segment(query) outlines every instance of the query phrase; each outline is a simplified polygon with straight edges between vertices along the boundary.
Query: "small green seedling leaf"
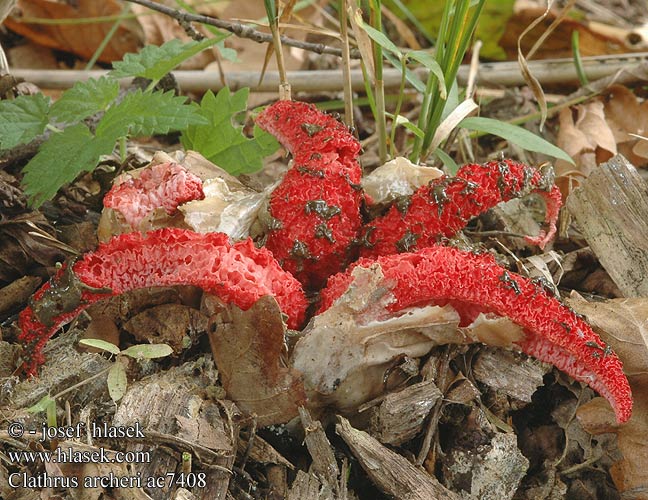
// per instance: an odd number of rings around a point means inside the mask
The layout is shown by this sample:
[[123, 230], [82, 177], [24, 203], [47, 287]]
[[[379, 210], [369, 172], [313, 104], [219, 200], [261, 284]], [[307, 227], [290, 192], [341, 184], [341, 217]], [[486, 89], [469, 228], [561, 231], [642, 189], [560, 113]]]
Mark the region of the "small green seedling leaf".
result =
[[562, 159], [574, 165], [574, 160], [563, 150], [552, 144], [541, 137], [523, 128], [493, 119], [481, 117], [469, 117], [460, 122], [459, 127], [498, 136], [511, 142], [527, 150], [542, 153], [552, 157]]
[[94, 169], [102, 155], [107, 155], [112, 152], [118, 136], [112, 136], [94, 137], [85, 125], [77, 124], [66, 128], [63, 132], [53, 133], [49, 140], [42, 145], [39, 151], [25, 167], [24, 171], [23, 185], [32, 205], [37, 208], [45, 201], [54, 197], [59, 188], [72, 180], [82, 172]]
[[112, 71], [108, 74], [115, 78], [133, 77], [140, 76], [156, 82], [187, 59], [222, 40], [218, 37], [203, 40], [199, 42], [193, 41], [185, 42], [175, 39], [169, 41], [160, 46], [150, 45], [146, 46], [137, 54], [126, 54], [122, 61], [114, 62]]
[[141, 344], [132, 346], [121, 352], [121, 354], [137, 359], [151, 359], [165, 357], [173, 353], [173, 349], [169, 345], [163, 344]]
[[50, 396], [51, 395], [47, 395], [42, 398], [35, 404], [25, 410], [29, 413], [37, 413], [45, 411], [52, 405], [56, 405], [55, 399]]
[[118, 346], [110, 342], [105, 341], [100, 339], [83, 339], [79, 341], [79, 344], [103, 350], [111, 353], [112, 354], [117, 355], [121, 352]]
[[184, 129], [190, 125], [207, 124], [207, 120], [198, 113], [195, 107], [186, 105], [186, 98], [174, 95], [173, 91], [148, 93], [138, 90], [129, 94], [118, 104], [109, 108], [96, 128], [96, 135], [112, 137], [135, 136], [146, 136], [156, 134], [165, 134], [171, 131]]
[[119, 90], [119, 84], [117, 80], [106, 77], [78, 82], [70, 89], [63, 94], [51, 107], [50, 112], [50, 116], [61, 122], [68, 123], [72, 123], [80, 121], [100, 111], [104, 110], [117, 98]]
[[126, 391], [128, 383], [124, 365], [118, 361], [113, 364], [108, 373], [107, 380], [107, 384], [110, 397], [115, 402], [119, 401], [122, 398]]
[[223, 88], [215, 96], [210, 90], [205, 94], [198, 109], [201, 116], [206, 120], [206, 124], [188, 127], [181, 136], [181, 141], [185, 149], [192, 149], [198, 151], [209, 160], [234, 175], [256, 172], [263, 167], [263, 158], [277, 150], [278, 144], [274, 137], [255, 126], [252, 139], [247, 138], [242, 132], [242, 126], [234, 126], [232, 119], [238, 114], [246, 110], [249, 89], [245, 88], [231, 94], [228, 88]]
[[9, 149], [21, 144], [28, 143], [38, 136], [43, 133], [48, 123], [48, 118], [47, 114], [50, 106], [50, 99], [39, 93], [34, 95], [24, 96], [20, 96], [13, 100], [4, 100], [0, 101], [0, 149]]

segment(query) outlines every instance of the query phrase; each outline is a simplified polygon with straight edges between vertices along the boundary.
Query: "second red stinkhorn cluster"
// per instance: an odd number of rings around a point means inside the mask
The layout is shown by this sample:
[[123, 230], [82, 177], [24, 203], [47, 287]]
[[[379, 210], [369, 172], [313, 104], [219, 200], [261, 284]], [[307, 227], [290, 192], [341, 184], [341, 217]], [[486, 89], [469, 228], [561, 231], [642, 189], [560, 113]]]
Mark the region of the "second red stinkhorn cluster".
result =
[[[619, 358], [603, 343], [586, 322], [535, 283], [498, 265], [493, 258], [439, 245], [443, 238], [454, 236], [472, 218], [503, 201], [538, 192], [546, 201], [546, 232], [526, 240], [542, 247], [554, 236], [561, 197], [549, 174], [510, 160], [463, 166], [455, 176], [437, 179], [418, 189], [409, 199], [401, 200], [380, 217], [364, 222], [360, 205], [366, 200], [360, 186], [359, 144], [343, 124], [308, 104], [282, 100], [263, 111], [256, 123], [276, 136], [293, 155], [293, 164], [270, 198], [266, 249], [256, 249], [250, 240], [232, 244], [224, 233], [197, 234], [187, 230], [167, 229], [118, 236], [62, 270], [36, 293], [20, 316], [21, 338], [28, 346], [27, 371], [33, 374], [43, 361], [41, 348], [58, 328], [96, 300], [132, 289], [156, 285], [193, 284], [245, 310], [263, 295], [274, 295], [292, 329], [302, 326], [308, 306], [302, 286], [314, 292], [329, 280], [321, 294], [320, 312], [326, 310], [353, 282], [349, 265], [360, 252], [362, 258], [351, 267], [379, 263], [394, 300], [388, 309], [396, 315], [412, 307], [428, 305], [452, 305], [460, 315], [462, 324], [470, 324], [479, 313], [506, 316], [523, 328], [526, 337], [516, 343], [521, 350], [548, 362], [595, 389], [610, 402], [620, 423], [631, 417], [632, 401], [630, 389]], [[172, 166], [166, 165], [112, 189], [105, 203], [119, 210], [133, 226], [154, 207], [174, 210], [178, 203], [202, 196], [199, 182]]]

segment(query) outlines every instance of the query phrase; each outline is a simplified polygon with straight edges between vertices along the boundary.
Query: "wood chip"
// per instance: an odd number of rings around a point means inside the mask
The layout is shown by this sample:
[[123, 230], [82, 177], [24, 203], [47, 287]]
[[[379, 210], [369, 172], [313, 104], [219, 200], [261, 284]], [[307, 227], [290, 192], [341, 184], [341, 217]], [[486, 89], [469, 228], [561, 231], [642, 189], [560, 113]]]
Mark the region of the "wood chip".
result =
[[401, 500], [433, 500], [437, 499], [450, 500], [460, 500], [460, 496], [442, 486], [436, 479], [412, 464], [402, 456], [388, 449], [375, 439], [365, 432], [353, 428], [347, 419], [338, 416], [339, 422], [336, 426], [336, 431], [348, 445], [354, 455], [370, 478], [379, 489], [385, 493]]
[[407, 387], [400, 391], [389, 394], [380, 405], [372, 410], [370, 433], [384, 444], [399, 445], [413, 439], [422, 429], [424, 423], [430, 411], [442, 396], [441, 392], [432, 381], [425, 381]]
[[623, 157], [618, 155], [598, 167], [568, 198], [566, 205], [591, 248], [603, 266], [626, 297], [648, 296], [648, 282], [645, 278], [648, 273], [648, 188], [635, 168]]

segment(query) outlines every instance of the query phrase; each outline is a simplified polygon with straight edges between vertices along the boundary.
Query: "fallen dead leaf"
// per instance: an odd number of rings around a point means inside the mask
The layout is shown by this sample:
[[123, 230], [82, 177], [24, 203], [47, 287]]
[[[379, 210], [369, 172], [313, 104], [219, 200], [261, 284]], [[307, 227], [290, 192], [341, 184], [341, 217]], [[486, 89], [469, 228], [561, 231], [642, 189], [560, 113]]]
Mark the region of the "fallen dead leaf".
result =
[[389, 377], [390, 386], [385, 387], [384, 376], [402, 356], [417, 358], [426, 354], [436, 345], [451, 343], [466, 343], [467, 337], [457, 329], [459, 319], [457, 313], [449, 306], [444, 307], [430, 306], [412, 309], [398, 317], [390, 317], [385, 308], [392, 298], [390, 292], [382, 283], [383, 274], [378, 264], [366, 269], [358, 267], [353, 271], [354, 281], [345, 294], [326, 311], [313, 318], [304, 331], [293, 352], [292, 366], [302, 372], [311, 407], [332, 405], [341, 411], [351, 411], [361, 404], [378, 396], [394, 384], [402, 382], [395, 377]]
[[[600, 163], [606, 161], [617, 153], [616, 142], [612, 130], [606, 121], [603, 102], [598, 101], [592, 101], [574, 108], [577, 114], [575, 121], [570, 107], [561, 110], [559, 117], [560, 129], [557, 139], [557, 145], [565, 150], [576, 162], [577, 170], [586, 175]], [[555, 164], [556, 168], [556, 174], [560, 176], [573, 169], [573, 165], [563, 160], [557, 160]]]
[[149, 308], [133, 317], [123, 325], [124, 329], [133, 335], [138, 340], [158, 344], [167, 344], [171, 346], [175, 353], [179, 353], [195, 343], [200, 334], [207, 331], [207, 317], [194, 308], [180, 304], [164, 304]]
[[240, 409], [249, 415], [255, 415], [259, 427], [286, 422], [298, 415], [298, 407], [305, 404], [306, 396], [300, 375], [293, 369], [286, 367], [285, 360], [287, 352], [284, 340], [285, 330], [281, 311], [273, 296], [265, 296], [260, 299], [247, 311], [243, 311], [234, 305], [225, 306], [218, 312], [209, 318], [208, 333], [213, 355], [218, 368], [223, 388]]
[[645, 140], [638, 138], [637, 135], [644, 136], [648, 134], [648, 101], [640, 102], [634, 93], [626, 87], [621, 85], [613, 85], [602, 95], [606, 119], [613, 132], [619, 148], [619, 152], [625, 156], [631, 163], [638, 167], [644, 167], [648, 165], [648, 151]]
[[[4, 21], [7, 27], [35, 42], [48, 47], [76, 54], [85, 59], [90, 59], [113, 26], [114, 21], [72, 24], [40, 24], [24, 22], [20, 18], [77, 19], [120, 15], [123, 8], [122, 4], [115, 0], [96, 1], [92, 0], [78, 0], [74, 2], [63, 2], [51, 0], [21, 0], [17, 3], [22, 16], [10, 16]], [[121, 22], [116, 32], [100, 55], [99, 60], [106, 63], [121, 59], [126, 53], [138, 51], [143, 44], [144, 38], [142, 30], [136, 19], [126, 19]]]
[[573, 292], [567, 303], [578, 312], [584, 314], [602, 339], [612, 346], [622, 360], [633, 392], [634, 405], [632, 418], [624, 425], [618, 426], [609, 405], [601, 398], [596, 398], [579, 408], [577, 416], [584, 428], [592, 434], [615, 432], [618, 438], [618, 446], [624, 457], [612, 465], [610, 471], [615, 484], [624, 497], [636, 499], [648, 499], [648, 481], [645, 473], [648, 461], [648, 298], [613, 299], [602, 302], [588, 302]]

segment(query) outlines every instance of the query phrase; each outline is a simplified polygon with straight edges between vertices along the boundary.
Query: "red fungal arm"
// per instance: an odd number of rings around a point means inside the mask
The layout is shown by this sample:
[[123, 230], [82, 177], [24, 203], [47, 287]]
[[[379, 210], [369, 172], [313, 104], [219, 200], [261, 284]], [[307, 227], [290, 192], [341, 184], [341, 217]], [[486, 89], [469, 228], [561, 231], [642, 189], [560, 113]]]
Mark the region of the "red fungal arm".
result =
[[348, 248], [356, 236], [361, 224], [360, 205], [363, 196], [359, 186], [361, 178], [361, 169], [357, 161], [360, 145], [345, 126], [329, 115], [321, 112], [312, 105], [293, 101], [279, 101], [264, 110], [257, 118], [257, 125], [276, 136], [279, 140], [293, 155], [293, 166], [286, 174], [282, 182], [272, 194], [269, 207], [273, 222], [268, 234], [266, 245], [284, 268], [297, 277], [305, 286], [320, 287], [328, 276], [341, 270], [349, 260]]
[[[87, 254], [73, 265], [75, 280], [65, 279], [70, 274], [62, 271], [49, 283], [36, 292], [28, 307], [19, 316], [20, 340], [27, 344], [30, 357], [25, 366], [27, 372], [33, 375], [44, 360], [41, 351], [47, 341], [58, 329], [96, 301], [132, 290], [152, 286], [193, 285], [243, 309], [248, 309], [262, 296], [273, 295], [284, 313], [288, 316], [288, 326], [296, 329], [303, 322], [307, 303], [300, 285], [290, 274], [282, 270], [269, 251], [255, 248], [251, 240], [230, 245], [228, 236], [222, 233], [199, 234], [187, 230], [166, 228], [144, 234], [137, 232], [117, 236], [105, 244], [101, 244], [95, 252]], [[74, 301], [74, 292], [78, 292], [78, 300]]]
[[[480, 312], [506, 316], [525, 329], [526, 338], [517, 344], [521, 350], [543, 361], [551, 363], [577, 380], [586, 383], [609, 401], [619, 422], [625, 422], [630, 418], [632, 407], [631, 390], [619, 359], [582, 318], [578, 316], [538, 285], [497, 265], [492, 256], [486, 254], [478, 255], [448, 247], [434, 246], [416, 252], [380, 257], [376, 260], [363, 259], [357, 264], [366, 266], [378, 261], [394, 299], [389, 309], [394, 313], [413, 306], [451, 304], [460, 315], [463, 327], [470, 324]], [[323, 290], [321, 311], [328, 309], [337, 298], [343, 294], [352, 281], [351, 270], [329, 278], [328, 287]]]
[[201, 179], [180, 165], [173, 163], [162, 163], [143, 169], [137, 178], [130, 178], [123, 182], [113, 186], [105, 196], [103, 202], [105, 207], [113, 209], [121, 213], [133, 229], [137, 229], [142, 220], [157, 208], [163, 208], [169, 216], [176, 210], [179, 205], [192, 200], [204, 198]]
[[536, 237], [527, 237], [527, 241], [543, 248], [553, 237], [556, 231], [556, 222], [561, 204], [560, 190], [555, 186], [551, 175], [544, 175], [539, 170], [511, 160], [504, 160], [482, 164], [469, 164], [460, 168], [456, 177], [439, 178], [420, 188], [412, 195], [408, 203], [400, 203], [391, 207], [387, 213], [364, 227], [361, 239], [367, 246], [360, 253], [366, 257], [411, 251], [436, 244], [441, 237], [451, 237], [464, 227], [470, 219], [505, 201], [524, 196], [532, 192], [540, 194], [546, 201], [545, 222], [550, 228]]

